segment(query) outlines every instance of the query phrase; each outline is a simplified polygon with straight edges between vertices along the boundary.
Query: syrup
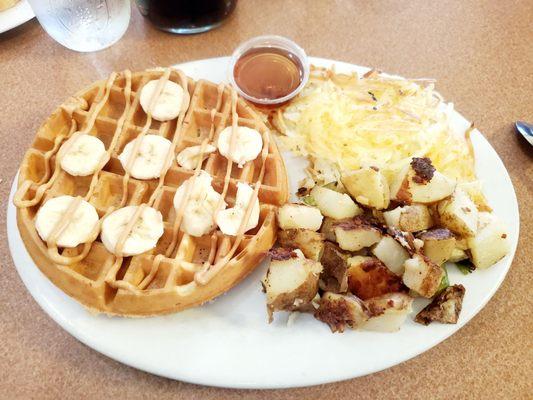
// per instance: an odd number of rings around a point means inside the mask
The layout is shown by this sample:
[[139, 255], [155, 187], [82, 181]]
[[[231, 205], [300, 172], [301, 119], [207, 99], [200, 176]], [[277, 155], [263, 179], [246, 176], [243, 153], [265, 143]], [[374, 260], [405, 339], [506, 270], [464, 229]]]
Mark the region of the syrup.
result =
[[291, 93], [298, 88], [303, 79], [304, 69], [302, 63], [296, 55], [284, 49], [271, 47], [261, 47], [257, 48], [253, 48], [246, 52], [239, 58], [235, 64], [233, 72], [236, 83], [243, 92], [256, 99], [261, 100], [273, 100], [281, 98]]

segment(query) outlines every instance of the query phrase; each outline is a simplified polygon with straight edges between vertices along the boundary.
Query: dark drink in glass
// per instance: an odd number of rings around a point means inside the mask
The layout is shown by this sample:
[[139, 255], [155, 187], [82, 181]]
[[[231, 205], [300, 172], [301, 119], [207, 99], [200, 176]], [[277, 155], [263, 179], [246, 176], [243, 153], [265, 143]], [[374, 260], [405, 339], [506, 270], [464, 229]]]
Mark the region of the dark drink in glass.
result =
[[158, 28], [167, 31], [180, 34], [191, 34], [204, 32], [219, 26], [233, 11], [236, 6], [237, 0], [136, 0], [141, 14], [147, 18]]

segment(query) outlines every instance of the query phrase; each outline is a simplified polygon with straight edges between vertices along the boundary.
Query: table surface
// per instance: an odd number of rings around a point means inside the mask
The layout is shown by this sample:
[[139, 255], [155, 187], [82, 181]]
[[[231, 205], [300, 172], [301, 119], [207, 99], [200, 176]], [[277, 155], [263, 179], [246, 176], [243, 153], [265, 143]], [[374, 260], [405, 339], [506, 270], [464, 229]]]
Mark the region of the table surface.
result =
[[[0, 288], [0, 398], [109, 398], [113, 396], [134, 399], [151, 395], [158, 399], [301, 398], [472, 398], [526, 398], [533, 393], [531, 374], [533, 368], [531, 278], [533, 211], [528, 205], [533, 199], [533, 149], [515, 133], [513, 123], [517, 120], [533, 120], [533, 1], [387, 1], [357, 2], [349, 0], [241, 0], [233, 16], [220, 28], [205, 34], [190, 36], [177, 36], [158, 31], [133, 10], [131, 23], [124, 37], [111, 48], [92, 54], [75, 53], [64, 48], [47, 36], [35, 19], [0, 36], [0, 155], [1, 159], [0, 182], [0, 246], [2, 257]], [[67, 97], [95, 80], [105, 78], [110, 71], [128, 68], [135, 70], [230, 54], [238, 43], [259, 34], [280, 34], [294, 39], [310, 54], [378, 68], [388, 72], [409, 77], [432, 77], [437, 79], [437, 89], [483, 132], [504, 161], [513, 181], [520, 205], [521, 230], [518, 248], [511, 270], [495, 297], [469, 324], [443, 343], [410, 361], [376, 374], [343, 382], [307, 388], [273, 391], [241, 391], [203, 387], [157, 377], [120, 364], [84, 346], [54, 323], [33, 300], [18, 277], [9, 254], [6, 235], [6, 205], [11, 182], [37, 128], [50, 112]]]

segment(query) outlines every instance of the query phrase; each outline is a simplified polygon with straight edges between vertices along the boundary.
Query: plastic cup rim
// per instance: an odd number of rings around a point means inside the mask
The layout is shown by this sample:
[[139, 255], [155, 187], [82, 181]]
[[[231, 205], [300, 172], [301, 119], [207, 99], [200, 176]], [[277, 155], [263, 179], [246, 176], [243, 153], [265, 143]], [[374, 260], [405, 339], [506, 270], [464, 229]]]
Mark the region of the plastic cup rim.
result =
[[[234, 51], [230, 59], [228, 74], [228, 78], [231, 84], [239, 94], [247, 100], [257, 104], [270, 105], [286, 102], [296, 96], [303, 88], [306, 84], [309, 78], [310, 68], [308, 57], [303, 49], [293, 41], [285, 37], [277, 35], [264, 35], [254, 37], [240, 44]], [[303, 77], [298, 87], [288, 94], [280, 98], [274, 99], [265, 99], [257, 98], [248, 94], [241, 89], [235, 81], [234, 72], [234, 68], [237, 61], [246, 52], [255, 47], [266, 47], [281, 48], [290, 51], [297, 56], [301, 63], [303, 68]]]

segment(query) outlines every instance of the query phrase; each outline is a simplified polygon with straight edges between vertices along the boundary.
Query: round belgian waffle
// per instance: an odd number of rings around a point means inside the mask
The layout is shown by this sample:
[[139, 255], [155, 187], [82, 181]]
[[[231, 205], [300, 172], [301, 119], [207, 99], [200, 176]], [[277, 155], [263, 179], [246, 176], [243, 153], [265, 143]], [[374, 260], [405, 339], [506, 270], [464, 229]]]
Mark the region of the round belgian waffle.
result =
[[[150, 70], [132, 74], [128, 71], [113, 75], [106, 81], [96, 82], [60, 106], [39, 129], [32, 145], [25, 155], [19, 173], [19, 201], [17, 220], [22, 238], [28, 251], [39, 268], [60, 289], [90, 309], [111, 314], [141, 316], [173, 312], [204, 303], [225, 292], [241, 280], [258, 265], [275, 241], [276, 224], [275, 211], [288, 197], [287, 179], [283, 161], [273, 140], [268, 140], [269, 131], [260, 115], [242, 99], [232, 100], [232, 89], [203, 80], [195, 82], [176, 70]], [[260, 217], [258, 226], [239, 237], [225, 235], [219, 230], [201, 237], [192, 237], [175, 228], [176, 211], [173, 205], [173, 198], [177, 188], [196, 172], [179, 167], [175, 157], [159, 188], [158, 179], [138, 180], [130, 177], [127, 181], [127, 195], [122, 205], [124, 172], [118, 157], [125, 145], [139, 135], [145, 125], [149, 125], [148, 134], [160, 135], [174, 142], [176, 154], [188, 146], [200, 145], [204, 142], [215, 143], [219, 132], [238, 118], [237, 124], [258, 130], [264, 138], [265, 155], [245, 164], [243, 168], [232, 165], [229, 181], [225, 179], [229, 161], [217, 152], [210, 154], [200, 167], [213, 176], [213, 188], [222, 194], [226, 181], [227, 191], [225, 199], [229, 207], [234, 203], [237, 182], [246, 182], [255, 188], [259, 186]], [[35, 226], [37, 210], [49, 199], [62, 195], [88, 196], [93, 176], [75, 177], [62, 170], [56, 160], [57, 150], [73, 132], [88, 127], [90, 134], [99, 138], [111, 152], [110, 159], [96, 176], [94, 188], [87, 199], [96, 209], [101, 219], [111, 209], [153, 201], [153, 207], [161, 212], [164, 222], [164, 233], [153, 250], [136, 256], [120, 258], [107, 251], [99, 237], [86, 248], [85, 256], [83, 243], [76, 248], [59, 249], [59, 255], [80, 261], [59, 264], [49, 256], [47, 245], [38, 235]], [[181, 121], [177, 118], [168, 122], [150, 121], [139, 103], [139, 93], [144, 84], [170, 72], [168, 79], [185, 86], [190, 96], [190, 104]], [[32, 206], [31, 198], [39, 200]], [[175, 129], [179, 123], [183, 129]]]

